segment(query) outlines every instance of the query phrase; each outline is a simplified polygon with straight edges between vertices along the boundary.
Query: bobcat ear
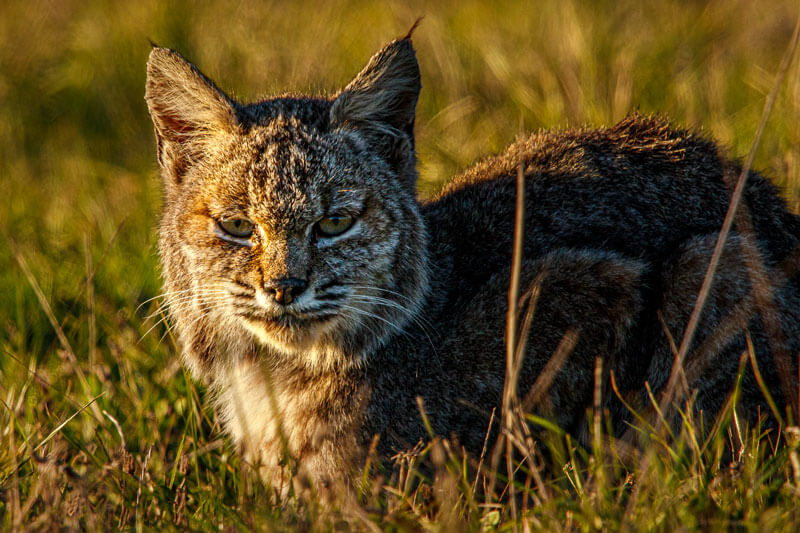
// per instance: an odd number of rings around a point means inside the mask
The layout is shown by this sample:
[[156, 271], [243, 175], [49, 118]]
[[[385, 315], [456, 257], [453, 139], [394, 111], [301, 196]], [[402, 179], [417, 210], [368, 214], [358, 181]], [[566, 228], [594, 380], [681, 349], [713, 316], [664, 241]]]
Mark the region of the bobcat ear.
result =
[[330, 111], [331, 125], [335, 127], [350, 127], [361, 131], [372, 146], [392, 163], [401, 168], [414, 162], [414, 130], [415, 109], [421, 87], [419, 67], [410, 37], [391, 42], [372, 57], [364, 68], [341, 92], [335, 100]]
[[227, 96], [196, 68], [175, 51], [155, 46], [151, 51], [147, 65], [147, 76], [145, 97], [155, 129], [159, 161], [165, 180], [171, 185], [180, 183], [190, 164], [201, 159], [206, 145], [217, 134], [227, 131], [233, 131], [238, 124], [236, 103]]

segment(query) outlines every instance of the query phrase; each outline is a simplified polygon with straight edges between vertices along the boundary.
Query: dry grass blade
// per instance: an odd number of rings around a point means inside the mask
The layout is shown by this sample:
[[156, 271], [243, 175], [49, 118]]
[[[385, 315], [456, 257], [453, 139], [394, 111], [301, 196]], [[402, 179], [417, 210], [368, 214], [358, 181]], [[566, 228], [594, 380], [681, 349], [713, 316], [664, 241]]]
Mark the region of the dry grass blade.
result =
[[541, 286], [543, 281], [548, 274], [546, 269], [537, 274], [530, 288], [520, 301], [520, 303], [525, 300], [527, 295], [526, 309], [519, 335], [517, 342], [516, 349], [514, 373], [513, 375], [518, 376], [521, 371], [533, 318], [535, 314], [539, 296], [541, 292]]
[[599, 454], [602, 449], [602, 435], [601, 431], [602, 413], [603, 365], [603, 357], [597, 357], [595, 361], [593, 401], [593, 445], [595, 453]]
[[84, 249], [86, 273], [86, 292], [87, 304], [89, 315], [89, 335], [88, 358], [88, 367], [90, 371], [95, 368], [96, 362], [96, 351], [97, 337], [96, 326], [95, 299], [94, 274], [92, 268], [91, 243], [88, 235], [86, 235], [84, 241]]
[[52, 439], [63, 427], [97, 400], [105, 394], [105, 391], [92, 398], [88, 403], [87, 403], [60, 424], [45, 437], [38, 445], [34, 447], [34, 451], [39, 449]]
[[781, 427], [785, 427], [785, 423], [781, 414], [767, 386], [759, 369], [756, 358], [754, 345], [749, 331], [746, 335], [747, 351], [753, 372], [758, 385], [762, 393], [767, 401], [771, 411], [778, 421]]
[[577, 329], [571, 328], [562, 337], [555, 351], [524, 398], [521, 405], [524, 412], [529, 412], [543, 401], [547, 391], [569, 355], [575, 347], [578, 341], [579, 333]]
[[515, 356], [523, 357], [523, 354], [517, 354], [517, 319], [519, 299], [519, 288], [522, 265], [522, 253], [524, 233], [525, 201], [525, 181], [523, 160], [519, 160], [517, 171], [517, 188], [512, 263], [508, 297], [508, 308], [506, 320], [506, 371], [503, 390], [502, 402], [503, 431], [496, 442], [492, 460], [492, 473], [489, 493], [494, 493], [495, 475], [503, 444], [505, 448], [506, 464], [506, 471], [510, 493], [509, 501], [511, 508], [512, 519], [516, 522], [516, 501], [515, 488], [513, 482], [514, 467], [513, 462], [513, 446], [509, 437], [513, 430], [514, 424], [514, 406], [516, 402], [518, 377], [520, 365], [516, 360]]
[[680, 358], [679, 351], [672, 334], [664, 319], [662, 310], [657, 311], [657, 317], [670, 347], [673, 357], [673, 369], [675, 369], [679, 372], [680, 384], [682, 388], [681, 394], [687, 394], [689, 391], [689, 387], [685, 372], [682, 364], [679, 364]]
[[141, 472], [139, 478], [135, 505], [136, 511], [136, 528], [137, 532], [143, 531], [142, 513], [144, 511], [140, 508], [140, 504], [142, 492], [142, 487], [144, 483], [148, 465], [152, 453], [153, 445], [149, 446], [148, 451], [142, 464]]
[[[11, 470], [12, 485], [9, 490], [10, 510], [12, 521], [12, 529], [16, 531], [20, 528], [23, 518], [21, 511], [20, 504], [19, 476], [16, 464]], [[12, 430], [8, 432], [9, 450], [11, 458], [16, 459], [18, 451], [15, 439], [15, 433], [13, 429], [16, 417], [14, 412], [6, 406], [10, 414], [11, 418], [10, 425]]]
[[115, 427], [120, 437], [121, 447], [125, 451], [127, 448], [125, 437], [120, 424], [118, 420], [112, 415], [105, 410], [101, 411], [105, 417], [106, 416], [112, 423]]
[[525, 181], [523, 163], [519, 161], [517, 172], [517, 187], [512, 265], [508, 297], [508, 308], [506, 320], [506, 372], [503, 395], [503, 415], [507, 429], [511, 427], [511, 418], [513, 403], [516, 393], [519, 363], [515, 359], [516, 354], [520, 357], [525, 355], [516, 353], [518, 324], [517, 320], [519, 300], [519, 289], [522, 264], [522, 254], [524, 234], [525, 200]]
[[479, 460], [476, 470], [476, 474], [472, 486], [472, 492], [474, 493], [476, 489], [478, 482], [483, 466], [491, 434], [491, 430], [493, 425], [496, 412], [496, 409], [493, 408], [491, 413], [490, 420], [488, 425], [487, 430]]

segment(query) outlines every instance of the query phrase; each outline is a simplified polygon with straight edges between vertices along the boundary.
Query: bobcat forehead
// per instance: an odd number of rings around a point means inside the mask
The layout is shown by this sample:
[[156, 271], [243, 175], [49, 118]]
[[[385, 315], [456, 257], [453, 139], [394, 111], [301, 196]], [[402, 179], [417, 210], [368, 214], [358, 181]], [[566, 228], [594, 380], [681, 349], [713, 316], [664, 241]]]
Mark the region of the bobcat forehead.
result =
[[295, 184], [304, 187], [315, 186], [319, 188], [348, 182], [348, 174], [367, 171], [348, 135], [339, 132], [329, 133], [322, 133], [302, 127], [296, 128], [275, 127], [271, 126], [264, 129], [258, 128], [246, 142], [252, 147], [252, 160], [249, 170], [250, 178], [263, 183], [265, 189]]
[[283, 117], [263, 126], [256, 126], [243, 136], [236, 135], [229, 141], [227, 150], [222, 150], [213, 157], [219, 163], [208, 162], [203, 169], [204, 183], [200, 195], [217, 206], [217, 212], [259, 218], [266, 223], [284, 227], [298, 222], [304, 227], [334, 210], [343, 211], [352, 216], [361, 213], [367, 189], [377, 192], [390, 189], [386, 181], [386, 171], [379, 163], [367, 166], [352, 148], [354, 144], [346, 141], [350, 136], [346, 132], [322, 133], [309, 128], [297, 119]]

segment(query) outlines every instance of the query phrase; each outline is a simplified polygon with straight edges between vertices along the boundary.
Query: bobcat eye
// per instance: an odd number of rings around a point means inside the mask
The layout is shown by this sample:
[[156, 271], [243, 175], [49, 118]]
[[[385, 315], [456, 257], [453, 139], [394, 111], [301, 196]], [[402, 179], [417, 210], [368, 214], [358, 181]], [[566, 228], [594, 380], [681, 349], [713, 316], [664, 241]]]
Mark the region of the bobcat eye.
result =
[[219, 226], [225, 233], [237, 238], [250, 238], [254, 229], [254, 224], [248, 220], [242, 219], [224, 219], [217, 222]]
[[316, 230], [318, 234], [324, 237], [332, 237], [342, 234], [352, 226], [354, 221], [353, 217], [334, 214], [321, 219], [316, 223]]

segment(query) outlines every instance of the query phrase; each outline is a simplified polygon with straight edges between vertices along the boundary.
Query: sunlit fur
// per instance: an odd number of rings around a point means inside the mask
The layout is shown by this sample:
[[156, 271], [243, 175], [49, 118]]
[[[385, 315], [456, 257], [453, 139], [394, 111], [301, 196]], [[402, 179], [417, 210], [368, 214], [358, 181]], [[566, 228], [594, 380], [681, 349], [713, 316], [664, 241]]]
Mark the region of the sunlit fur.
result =
[[[532, 321], [517, 392], [522, 400], [543, 372], [551, 372], [547, 393], [525, 405], [578, 435], [586, 435], [585, 413], [593, 398], [595, 357], [604, 357], [603, 398], [615, 427], [623, 430], [632, 416], [607, 389], [611, 371], [627, 403], [646, 408], [645, 380], [659, 393], [670, 373], [674, 356], [665, 329], [679, 340], [688, 320], [730, 198], [730, 179], [740, 168], [719, 154], [716, 145], [692, 132], [672, 128], [662, 119], [633, 115], [611, 128], [540, 133], [523, 139], [456, 178], [433, 201], [419, 202], [415, 197], [414, 111], [421, 85], [414, 49], [407, 37], [390, 43], [338, 94], [330, 98], [282, 97], [246, 105], [233, 101], [175, 52], [155, 47], [149, 59], [146, 98], [154, 124], [165, 195], [160, 241], [166, 303], [179, 335], [184, 361], [196, 377], [208, 381], [228, 433], [274, 487], [286, 494], [293, 473], [320, 489], [352, 481], [374, 435], [380, 436], [376, 451], [383, 460], [429, 436], [419, 412], [419, 397], [436, 434], [455, 437], [469, 452], [481, 453], [491, 414], [500, 404], [506, 370], [504, 338], [518, 167], [525, 173], [525, 221], [520, 306]], [[730, 238], [687, 361], [689, 388], [698, 390], [695, 408], [711, 421], [733, 383], [749, 329], [768, 384], [783, 404], [796, 397], [796, 382], [778, 379], [796, 371], [800, 340], [800, 283], [798, 279], [800, 220], [789, 213], [765, 178], [753, 172], [745, 195], [755, 233]], [[743, 417], [768, 408], [751, 372], [742, 379]], [[271, 279], [302, 279], [308, 286], [289, 303], [279, 304], [268, 290]], [[355, 223], [340, 235], [326, 237], [314, 229], [320, 219], [336, 214], [352, 217]], [[226, 219], [244, 219], [255, 224], [252, 239], [233, 237], [217, 224]], [[575, 341], [562, 363], [552, 371], [546, 365], [564, 337]], [[752, 266], [760, 261], [764, 272], [754, 277]]]
[[[187, 170], [168, 186], [162, 237], [162, 255], [176, 256], [207, 285], [225, 291], [206, 302], [198, 321], [223, 324], [227, 335], [245, 338], [251, 335], [277, 352], [307, 365], [312, 372], [355, 363], [382, 343], [392, 330], [401, 329], [416, 312], [426, 290], [425, 235], [408, 177], [398, 178], [398, 170], [370, 151], [368, 139], [357, 131], [320, 122], [331, 106], [331, 102], [281, 99], [236, 109], [237, 122], [215, 133], [216, 148], [195, 156]], [[308, 278], [309, 288], [287, 307], [277, 304], [263, 292], [264, 281], [284, 277]], [[227, 218], [244, 218], [257, 224], [258, 230], [247, 245], [220, 237], [215, 221]], [[313, 227], [321, 218], [336, 213], [351, 215], [358, 220], [344, 235], [326, 238], [313, 234]], [[376, 305], [369, 299], [384, 289], [405, 295], [404, 301], [388, 305]], [[203, 352], [206, 346], [201, 342], [195, 354], [187, 355], [191, 366], [198, 369], [215, 356]], [[159, 61], [180, 61], [171, 52], [155, 50], [151, 68]], [[197, 313], [202, 307], [183, 306], [172, 310], [173, 314]], [[174, 289], [183, 290], [189, 280], [176, 276]], [[166, 264], [166, 277], [172, 289], [171, 265]], [[203, 289], [197, 288], [198, 301], [204, 297]]]

